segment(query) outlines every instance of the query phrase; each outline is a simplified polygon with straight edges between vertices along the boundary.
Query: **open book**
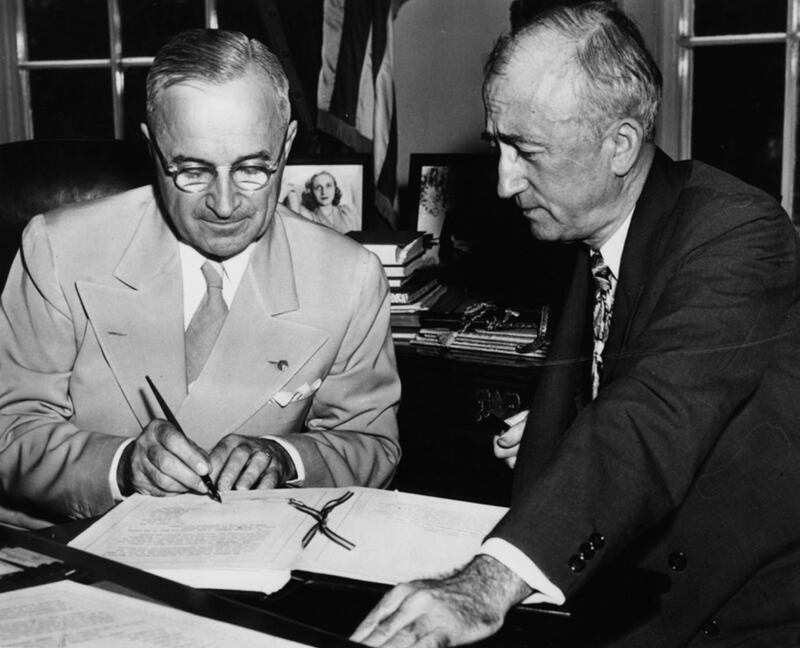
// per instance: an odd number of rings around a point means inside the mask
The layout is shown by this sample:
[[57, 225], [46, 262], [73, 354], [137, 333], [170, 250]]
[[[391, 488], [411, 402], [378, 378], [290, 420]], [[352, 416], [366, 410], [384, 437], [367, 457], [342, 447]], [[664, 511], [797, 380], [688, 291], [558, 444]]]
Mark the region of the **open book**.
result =
[[[196, 587], [274, 592], [287, 582], [293, 569], [388, 584], [439, 575], [462, 565], [478, 551], [483, 539], [507, 510], [501, 507], [360, 487], [224, 492], [222, 505], [202, 495], [188, 495], [160, 499], [136, 494], [122, 502], [70, 543], [69, 545]], [[302, 508], [322, 511], [327, 503], [345, 499], [328, 511], [325, 531], [316, 518]], [[302, 540], [310, 535], [306, 547]], [[343, 498], [349, 490], [353, 496]]]

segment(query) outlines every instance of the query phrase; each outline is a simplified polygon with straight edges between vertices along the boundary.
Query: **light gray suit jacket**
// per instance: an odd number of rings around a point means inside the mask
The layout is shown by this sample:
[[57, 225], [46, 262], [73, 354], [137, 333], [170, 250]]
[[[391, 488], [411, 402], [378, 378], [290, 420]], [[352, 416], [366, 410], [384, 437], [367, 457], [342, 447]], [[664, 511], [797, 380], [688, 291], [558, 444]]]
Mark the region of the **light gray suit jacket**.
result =
[[107, 479], [114, 453], [126, 437], [137, 435], [151, 419], [164, 417], [145, 384], [145, 374], [155, 381], [189, 437], [208, 451], [225, 434], [284, 435], [298, 449], [306, 470], [305, 486], [387, 484], [399, 457], [396, 416], [400, 390], [389, 328], [388, 286], [378, 260], [355, 242], [305, 220], [280, 205], [265, 236], [257, 243], [222, 330], [205, 367], [188, 394], [185, 380], [182, 281], [177, 242], [158, 208], [151, 187], [144, 187], [107, 199], [70, 206], [34, 218], [28, 226], [2, 296], [0, 319], [0, 486], [19, 506], [34, 505], [51, 513], [77, 517], [100, 515], [114, 504]]

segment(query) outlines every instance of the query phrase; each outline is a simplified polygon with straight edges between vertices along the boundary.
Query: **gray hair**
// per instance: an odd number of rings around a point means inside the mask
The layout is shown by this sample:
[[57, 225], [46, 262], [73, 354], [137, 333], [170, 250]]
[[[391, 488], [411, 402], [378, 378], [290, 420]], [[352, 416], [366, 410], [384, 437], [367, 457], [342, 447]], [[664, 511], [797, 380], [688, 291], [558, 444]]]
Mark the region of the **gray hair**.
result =
[[662, 75], [649, 51], [636, 24], [613, 3], [605, 0], [596, 0], [579, 4], [559, 5], [532, 16], [512, 33], [499, 37], [487, 60], [484, 71], [484, 83], [504, 73], [518, 49], [529, 38], [546, 29], [557, 34], [574, 44], [576, 66], [581, 76], [582, 101], [590, 126], [599, 134], [610, 120], [626, 116], [635, 118], [642, 124], [646, 141], [653, 141], [655, 134], [655, 124], [661, 100], [662, 88]]
[[288, 123], [290, 118], [289, 84], [278, 58], [262, 43], [236, 31], [210, 29], [191, 29], [179, 33], [173, 37], [159, 50], [147, 75], [146, 84], [146, 98], [147, 116], [151, 129], [156, 127], [155, 118], [159, 94], [171, 86], [188, 81], [197, 81], [213, 84], [222, 84], [240, 77], [252, 69], [261, 72], [272, 87], [281, 117]]

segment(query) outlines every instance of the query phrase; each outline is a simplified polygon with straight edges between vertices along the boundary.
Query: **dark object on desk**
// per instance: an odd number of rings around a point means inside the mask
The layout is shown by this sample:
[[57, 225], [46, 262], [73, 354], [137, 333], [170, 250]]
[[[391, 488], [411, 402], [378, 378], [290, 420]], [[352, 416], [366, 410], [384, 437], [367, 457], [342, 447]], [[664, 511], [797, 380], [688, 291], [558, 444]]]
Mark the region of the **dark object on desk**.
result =
[[0, 259], [0, 285], [4, 283], [9, 268], [18, 247], [20, 233], [31, 217], [64, 204], [94, 199], [119, 193], [132, 188], [148, 184], [152, 181], [151, 170], [152, 165], [144, 144], [117, 140], [27, 140], [0, 145]]
[[[146, 381], [151, 389], [168, 422], [172, 424], [181, 434], [185, 434], [175, 416], [149, 376], [145, 376]], [[222, 503], [221, 497], [217, 488], [210, 478], [209, 474], [205, 474], [200, 476], [208, 491], [209, 497], [219, 503]]]

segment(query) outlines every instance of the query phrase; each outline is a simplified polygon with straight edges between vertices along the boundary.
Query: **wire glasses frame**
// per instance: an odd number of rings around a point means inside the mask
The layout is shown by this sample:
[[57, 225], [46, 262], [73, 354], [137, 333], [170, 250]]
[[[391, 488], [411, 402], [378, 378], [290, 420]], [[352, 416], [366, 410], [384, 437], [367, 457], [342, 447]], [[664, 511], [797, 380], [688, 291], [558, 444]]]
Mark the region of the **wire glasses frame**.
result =
[[174, 185], [181, 191], [192, 194], [207, 191], [217, 178], [220, 170], [229, 170], [231, 180], [236, 187], [242, 191], [251, 192], [264, 188], [278, 170], [284, 151], [288, 129], [284, 133], [280, 147], [280, 156], [273, 162], [256, 158], [230, 165], [219, 165], [215, 166], [191, 162], [183, 164], [169, 163], [160, 148], [153, 134], [149, 139], [152, 148], [155, 152], [164, 173], [172, 178]]

